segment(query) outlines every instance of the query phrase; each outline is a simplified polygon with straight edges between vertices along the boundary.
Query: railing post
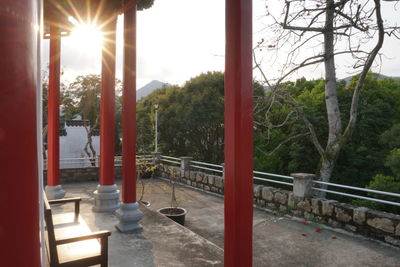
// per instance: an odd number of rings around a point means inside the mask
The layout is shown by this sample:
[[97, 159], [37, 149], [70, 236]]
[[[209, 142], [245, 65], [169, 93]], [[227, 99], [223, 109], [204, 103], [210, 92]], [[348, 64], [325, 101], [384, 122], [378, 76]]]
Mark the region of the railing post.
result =
[[153, 158], [152, 164], [153, 163], [155, 165], [157, 165], [161, 163], [161, 152], [152, 152]]
[[302, 198], [308, 197], [312, 197], [312, 180], [316, 178], [314, 174], [302, 173], [294, 173], [290, 175], [294, 178], [293, 181], [293, 192], [294, 196]]
[[222, 167], [222, 177], [224, 180], [225, 176], [225, 163], [221, 163]]
[[190, 157], [180, 157], [181, 161], [181, 170], [185, 172], [190, 170], [190, 166], [191, 160], [194, 158]]

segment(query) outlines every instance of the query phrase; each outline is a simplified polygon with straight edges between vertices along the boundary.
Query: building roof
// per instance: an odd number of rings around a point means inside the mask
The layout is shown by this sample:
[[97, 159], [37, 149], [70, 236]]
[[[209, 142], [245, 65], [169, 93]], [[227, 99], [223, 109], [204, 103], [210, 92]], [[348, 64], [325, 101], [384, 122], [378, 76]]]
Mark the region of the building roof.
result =
[[[68, 17], [72, 17], [79, 22], [84, 21], [95, 21], [100, 24], [114, 16], [122, 13], [126, 7], [138, 1], [140, 2], [137, 5], [138, 10], [142, 10], [150, 8], [153, 4], [155, 0], [79, 0], [44, 0], [44, 34], [45, 38], [50, 38], [50, 35], [68, 35], [74, 26]], [[54, 25], [60, 28], [58, 32], [50, 33], [50, 25]]]

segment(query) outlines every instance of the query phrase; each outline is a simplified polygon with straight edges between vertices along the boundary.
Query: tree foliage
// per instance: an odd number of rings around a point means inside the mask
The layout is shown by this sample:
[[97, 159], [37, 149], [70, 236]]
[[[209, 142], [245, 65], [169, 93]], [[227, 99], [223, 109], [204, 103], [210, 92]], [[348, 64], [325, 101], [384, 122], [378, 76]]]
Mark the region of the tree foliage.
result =
[[[71, 120], [77, 115], [81, 115], [82, 119], [87, 122], [86, 126], [88, 135], [88, 146], [91, 147], [91, 136], [94, 131], [98, 131], [100, 127], [100, 100], [101, 94], [100, 90], [101, 86], [101, 79], [100, 75], [88, 74], [90, 75], [85, 75], [77, 76], [74, 81], [67, 86], [65, 84], [61, 84], [60, 93], [60, 103], [62, 112], [62, 116], [60, 121], [61, 125], [65, 120]], [[115, 111], [116, 123], [116, 132], [115, 149], [117, 155], [121, 153], [121, 103], [121, 97], [118, 96], [121, 89], [121, 82], [116, 79], [116, 107]], [[47, 121], [47, 96], [48, 84], [46, 80], [43, 81], [43, 106], [44, 112], [44, 125]], [[92, 151], [91, 156], [95, 156], [94, 149], [89, 149]]]
[[[267, 10], [268, 16], [272, 17], [275, 36], [274, 44], [267, 44], [264, 38], [259, 42], [255, 50], [272, 49], [279, 51], [284, 47], [288, 49], [286, 62], [282, 65], [282, 72], [279, 78], [271, 79], [262, 67], [262, 63], [254, 56], [256, 67], [260, 72], [263, 80], [271, 90], [269, 97], [265, 99], [270, 107], [274, 106], [274, 101], [285, 106], [290, 105], [292, 110], [287, 116], [291, 118], [296, 117], [307, 127], [294, 135], [288, 135], [286, 141], [297, 137], [308, 135], [318, 153], [320, 160], [316, 173], [318, 178], [323, 181], [330, 181], [340, 155], [352, 138], [361, 114], [361, 106], [360, 99], [362, 91], [367, 87], [367, 75], [379, 55], [386, 35], [398, 37], [399, 28], [383, 18], [380, 0], [367, 1], [351, 0], [336, 1], [332, 0], [303, 1], [295, 0], [287, 0], [280, 17], [276, 17]], [[312, 103], [307, 103], [302, 100], [311, 100], [297, 95], [297, 91], [291, 91], [287, 84], [282, 83], [292, 74], [305, 67], [317, 66], [323, 64], [324, 74], [324, 93], [323, 97], [326, 108], [324, 112], [326, 123], [322, 123], [324, 129], [320, 129], [313, 121], [318, 118], [308, 112]], [[351, 66], [360, 74], [351, 83], [351, 97], [342, 102], [341, 92], [343, 84], [337, 83], [335, 59], [345, 56], [352, 61]], [[319, 131], [326, 131], [325, 135], [320, 136]], [[266, 112], [270, 112], [272, 108], [267, 108]], [[321, 198], [326, 194], [321, 192]], [[266, 118], [271, 118], [267, 113]]]
[[[208, 72], [191, 79], [182, 86], [175, 86], [165, 87], [155, 91], [148, 96], [140, 100], [137, 105], [137, 132], [138, 152], [143, 153], [154, 151], [154, 104], [159, 103], [158, 114], [159, 150], [164, 154], [178, 156], [191, 156], [197, 159], [218, 164], [223, 162], [224, 126], [224, 80], [223, 73], [219, 72]], [[255, 86], [257, 94], [263, 94], [262, 88], [258, 85]]]

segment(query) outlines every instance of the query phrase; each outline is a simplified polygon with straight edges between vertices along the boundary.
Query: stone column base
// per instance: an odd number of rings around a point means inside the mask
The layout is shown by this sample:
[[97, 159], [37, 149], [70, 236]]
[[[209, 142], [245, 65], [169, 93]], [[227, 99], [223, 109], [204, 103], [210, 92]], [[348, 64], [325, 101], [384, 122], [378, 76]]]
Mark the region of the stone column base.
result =
[[120, 206], [120, 199], [119, 201], [120, 192], [118, 189], [117, 185], [113, 184], [115, 185], [98, 185], [96, 191], [94, 191], [94, 199], [95, 201], [93, 209], [94, 212], [111, 212], [117, 210]]
[[60, 199], [64, 197], [66, 193], [62, 188], [62, 186], [61, 185], [57, 185], [55, 186], [46, 186], [45, 188], [45, 192], [47, 199], [52, 200], [56, 199]]
[[122, 203], [120, 209], [119, 208], [116, 212], [116, 216], [121, 221], [115, 226], [118, 231], [123, 232], [130, 232], [143, 229], [142, 228], [142, 226], [138, 223], [141, 219], [143, 217], [143, 213], [139, 210], [139, 206], [138, 202], [134, 203]]

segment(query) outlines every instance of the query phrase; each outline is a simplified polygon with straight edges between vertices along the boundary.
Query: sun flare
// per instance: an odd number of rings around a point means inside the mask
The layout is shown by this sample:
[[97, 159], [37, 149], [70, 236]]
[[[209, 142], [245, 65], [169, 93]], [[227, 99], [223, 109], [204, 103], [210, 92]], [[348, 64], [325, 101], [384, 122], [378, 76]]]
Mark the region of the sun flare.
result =
[[98, 53], [99, 49], [101, 51], [103, 34], [99, 26], [93, 23], [80, 23], [73, 19], [72, 23], [74, 24], [74, 27], [70, 34], [68, 42], [76, 48], [79, 49], [79, 53], [91, 54]]
[[79, 45], [89, 49], [93, 49], [95, 47], [101, 47], [102, 41], [102, 33], [99, 28], [95, 25], [89, 24], [78, 24], [73, 30], [71, 33], [71, 39], [73, 39], [80, 43], [79, 44]]

